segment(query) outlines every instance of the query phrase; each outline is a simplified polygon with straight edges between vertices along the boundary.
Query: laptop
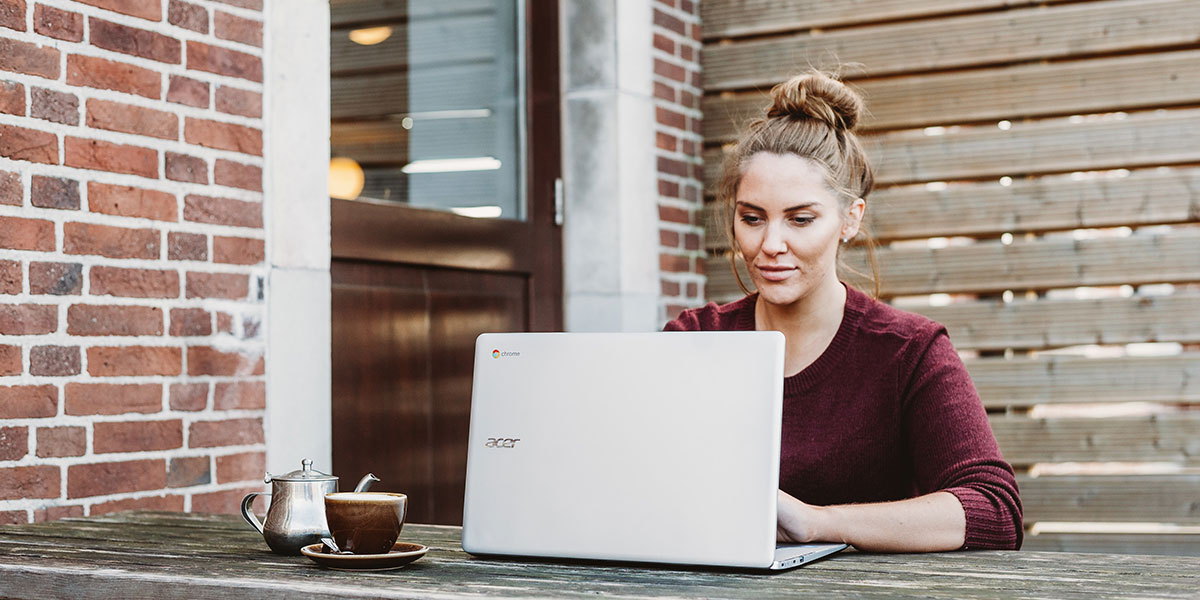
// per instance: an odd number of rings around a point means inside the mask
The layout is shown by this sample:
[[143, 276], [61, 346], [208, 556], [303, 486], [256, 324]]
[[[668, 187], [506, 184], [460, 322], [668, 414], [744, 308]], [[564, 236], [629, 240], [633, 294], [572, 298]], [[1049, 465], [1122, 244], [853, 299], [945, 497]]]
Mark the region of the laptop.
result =
[[844, 544], [776, 545], [776, 509], [780, 453], [784, 339], [779, 332], [668, 332], [664, 333], [512, 333], [480, 335], [476, 340], [462, 539], [463, 549], [471, 554], [657, 563], [776, 570], [800, 566], [846, 548]]

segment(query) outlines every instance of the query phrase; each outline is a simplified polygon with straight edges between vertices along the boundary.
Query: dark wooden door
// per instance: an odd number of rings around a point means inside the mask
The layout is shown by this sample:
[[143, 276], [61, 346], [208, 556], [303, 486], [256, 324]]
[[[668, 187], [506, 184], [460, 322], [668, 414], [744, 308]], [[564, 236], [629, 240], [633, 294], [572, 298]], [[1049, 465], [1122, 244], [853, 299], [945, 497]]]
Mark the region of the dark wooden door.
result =
[[[556, 330], [562, 328], [561, 235], [555, 222], [554, 183], [559, 174], [559, 129], [556, 1], [531, 0], [525, 4], [524, 120], [522, 218], [473, 218], [412, 206], [422, 204], [422, 198], [332, 199], [333, 404], [332, 409], [333, 471], [343, 478], [343, 489], [368, 471], [382, 478], [374, 489], [405, 492], [410, 498], [409, 519], [413, 522], [461, 524], [475, 337], [482, 332]], [[391, 139], [391, 153], [377, 145], [364, 150], [362, 132], [395, 129], [395, 120], [363, 113], [361, 102], [341, 113], [335, 88], [333, 148], [364, 162], [370, 191], [372, 169], [392, 177], [406, 161], [415, 160]], [[378, 25], [380, 13], [367, 11], [362, 0], [334, 0], [334, 39], [341, 30]], [[464, 7], [464, 21], [477, 17], [489, 2], [453, 0]], [[413, 16], [403, 7], [391, 11], [392, 26], [400, 28]], [[349, 71], [344, 79], [361, 84], [363, 72]], [[490, 6], [510, 6], [508, 0], [499, 0]], [[339, 71], [335, 67], [333, 86], [339, 86]], [[408, 90], [398, 96], [417, 96], [419, 91]], [[345, 11], [339, 23], [339, 3]]]

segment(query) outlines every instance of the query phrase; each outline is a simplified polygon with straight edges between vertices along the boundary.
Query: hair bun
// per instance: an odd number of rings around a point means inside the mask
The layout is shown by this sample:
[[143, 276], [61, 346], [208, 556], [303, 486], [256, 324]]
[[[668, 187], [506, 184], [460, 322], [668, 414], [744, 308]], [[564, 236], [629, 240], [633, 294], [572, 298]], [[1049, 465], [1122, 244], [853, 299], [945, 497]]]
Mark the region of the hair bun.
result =
[[864, 109], [864, 103], [861, 97], [842, 82], [824, 73], [817, 71], [810, 71], [801, 75], [795, 76], [783, 83], [776, 85], [771, 91], [773, 103], [767, 112], [767, 118], [815, 119], [825, 122], [836, 129], [851, 130], [857, 125], [860, 115]]

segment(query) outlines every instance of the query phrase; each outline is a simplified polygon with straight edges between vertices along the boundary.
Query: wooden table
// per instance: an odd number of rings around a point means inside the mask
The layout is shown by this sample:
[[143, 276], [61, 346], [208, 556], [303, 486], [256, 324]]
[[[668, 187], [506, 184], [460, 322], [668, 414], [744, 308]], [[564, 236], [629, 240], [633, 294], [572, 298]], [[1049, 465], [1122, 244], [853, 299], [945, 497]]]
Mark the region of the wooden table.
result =
[[799, 569], [775, 574], [644, 566], [477, 559], [461, 551], [459, 527], [407, 525], [401, 538], [431, 547], [427, 556], [401, 570], [360, 573], [325, 570], [303, 556], [287, 557], [270, 553], [260, 536], [236, 516], [151, 512], [130, 512], [100, 517], [69, 519], [48, 523], [0, 527], [0, 598], [228, 598], [449, 598], [485, 596], [511, 598], [767, 598], [780, 597], [875, 598], [917, 597], [928, 598], [1200, 598], [1200, 558], [1025, 552], [964, 552], [918, 555], [887, 555], [846, 552]]

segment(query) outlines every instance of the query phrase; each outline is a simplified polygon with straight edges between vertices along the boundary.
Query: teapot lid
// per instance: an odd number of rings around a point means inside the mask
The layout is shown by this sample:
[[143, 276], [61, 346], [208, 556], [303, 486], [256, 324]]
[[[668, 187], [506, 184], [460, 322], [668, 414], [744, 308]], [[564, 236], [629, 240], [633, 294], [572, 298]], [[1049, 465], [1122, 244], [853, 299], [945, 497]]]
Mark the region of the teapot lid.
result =
[[312, 469], [312, 459], [302, 459], [302, 469], [296, 470], [283, 475], [273, 476], [268, 473], [265, 482], [269, 484], [272, 480], [277, 481], [336, 481], [338, 477]]

